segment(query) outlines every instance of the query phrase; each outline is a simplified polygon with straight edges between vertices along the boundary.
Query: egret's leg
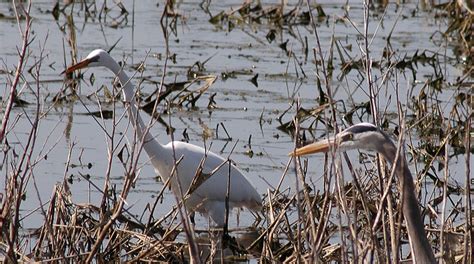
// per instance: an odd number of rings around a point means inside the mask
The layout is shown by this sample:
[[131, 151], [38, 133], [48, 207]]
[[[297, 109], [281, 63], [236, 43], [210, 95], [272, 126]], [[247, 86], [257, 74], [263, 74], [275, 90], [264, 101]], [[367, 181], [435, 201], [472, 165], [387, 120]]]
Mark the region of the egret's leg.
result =
[[195, 226], [195, 212], [193, 212], [195, 211], [191, 212], [189, 216], [190, 218], [190, 220], [193, 226]]

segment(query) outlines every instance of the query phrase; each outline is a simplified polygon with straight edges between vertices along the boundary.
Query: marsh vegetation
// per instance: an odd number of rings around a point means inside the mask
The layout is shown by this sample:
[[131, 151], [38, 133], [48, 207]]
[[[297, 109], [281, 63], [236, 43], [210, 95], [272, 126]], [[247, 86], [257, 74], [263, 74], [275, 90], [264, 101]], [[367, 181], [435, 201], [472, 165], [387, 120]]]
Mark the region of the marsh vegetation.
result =
[[[0, 260], [8, 262], [109, 262], [113, 261], [176, 262], [406, 262], [412, 258], [400, 202], [402, 193], [388, 163], [374, 153], [361, 151], [296, 158], [287, 155], [297, 147], [333, 135], [341, 129], [360, 122], [374, 123], [387, 133], [405, 153], [413, 175], [428, 239], [437, 258], [446, 263], [473, 263], [471, 190], [474, 178], [471, 171], [473, 147], [473, 33], [474, 16], [467, 1], [388, 3], [384, 1], [298, 1], [284, 4], [280, 1], [203, 1], [199, 3], [176, 1], [97, 1], [0, 1], [0, 71], [2, 122], [0, 136], [2, 151], [0, 155]], [[247, 175], [263, 198], [263, 211], [233, 210], [225, 228], [213, 227], [205, 216], [196, 216], [196, 225], [182, 225], [190, 220], [170, 188], [155, 173], [129, 121], [118, 82], [103, 68], [63, 75], [63, 71], [97, 48], [106, 49], [122, 66], [137, 89], [137, 102], [152, 134], [162, 143], [180, 139], [208, 149], [235, 162]]]

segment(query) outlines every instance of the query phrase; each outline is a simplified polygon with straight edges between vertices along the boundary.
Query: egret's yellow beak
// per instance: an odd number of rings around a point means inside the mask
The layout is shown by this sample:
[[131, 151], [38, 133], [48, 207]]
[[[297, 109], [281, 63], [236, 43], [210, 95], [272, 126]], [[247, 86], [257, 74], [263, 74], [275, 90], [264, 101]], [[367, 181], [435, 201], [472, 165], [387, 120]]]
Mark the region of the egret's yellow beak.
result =
[[329, 151], [331, 146], [335, 144], [333, 139], [326, 139], [316, 142], [315, 142], [300, 148], [298, 148], [292, 152], [289, 153], [289, 156], [301, 156], [310, 154], [315, 153], [327, 152]]
[[69, 74], [77, 70], [85, 68], [90, 64], [91, 60], [92, 59], [85, 59], [67, 68], [62, 74], [67, 73], [65, 74]]

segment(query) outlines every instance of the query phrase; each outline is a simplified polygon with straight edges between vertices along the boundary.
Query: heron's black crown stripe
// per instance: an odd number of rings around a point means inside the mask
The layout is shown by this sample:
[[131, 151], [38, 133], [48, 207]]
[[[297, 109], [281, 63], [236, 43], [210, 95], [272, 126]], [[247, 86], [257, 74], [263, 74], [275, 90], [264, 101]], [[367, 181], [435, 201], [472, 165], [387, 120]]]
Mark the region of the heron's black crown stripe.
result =
[[352, 127], [351, 127], [346, 130], [347, 132], [351, 132], [355, 134], [360, 133], [372, 131], [377, 131], [377, 128], [375, 126], [371, 125], [356, 125]]

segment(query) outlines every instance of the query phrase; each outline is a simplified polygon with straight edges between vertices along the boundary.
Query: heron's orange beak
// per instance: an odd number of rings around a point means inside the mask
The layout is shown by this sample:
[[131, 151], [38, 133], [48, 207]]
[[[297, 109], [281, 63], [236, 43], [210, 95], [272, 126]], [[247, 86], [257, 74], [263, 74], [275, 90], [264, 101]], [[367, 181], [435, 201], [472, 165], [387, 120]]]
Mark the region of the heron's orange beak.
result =
[[87, 58], [67, 68], [62, 74], [67, 73], [65, 74], [69, 74], [77, 70], [82, 69], [88, 67], [88, 66], [91, 61], [91, 59], [87, 59]]
[[330, 140], [327, 139], [316, 142], [315, 142], [300, 148], [298, 148], [292, 152], [289, 153], [289, 156], [301, 156], [310, 154], [315, 153], [328, 152], [330, 148], [334, 143], [334, 140], [328, 139]]

